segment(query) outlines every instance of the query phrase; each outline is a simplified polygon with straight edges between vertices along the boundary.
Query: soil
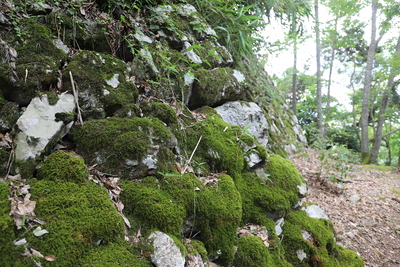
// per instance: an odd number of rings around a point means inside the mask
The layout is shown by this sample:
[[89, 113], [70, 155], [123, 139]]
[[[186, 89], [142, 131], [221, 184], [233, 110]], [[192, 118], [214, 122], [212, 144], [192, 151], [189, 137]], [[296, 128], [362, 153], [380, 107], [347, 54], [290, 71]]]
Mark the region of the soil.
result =
[[[292, 155], [291, 158], [304, 178], [308, 181], [309, 187], [308, 195], [303, 202], [312, 202], [321, 207], [335, 226], [337, 243], [344, 247], [357, 252], [364, 259], [366, 267], [378, 267], [382, 266], [389, 267], [400, 266], [400, 169], [392, 167], [389, 171], [377, 166], [348, 163], [341, 163], [339, 171], [333, 167], [337, 162], [330, 158], [324, 165], [320, 159], [323, 152], [310, 149], [306, 149], [300, 153]], [[350, 167], [348, 171], [340, 171]]]

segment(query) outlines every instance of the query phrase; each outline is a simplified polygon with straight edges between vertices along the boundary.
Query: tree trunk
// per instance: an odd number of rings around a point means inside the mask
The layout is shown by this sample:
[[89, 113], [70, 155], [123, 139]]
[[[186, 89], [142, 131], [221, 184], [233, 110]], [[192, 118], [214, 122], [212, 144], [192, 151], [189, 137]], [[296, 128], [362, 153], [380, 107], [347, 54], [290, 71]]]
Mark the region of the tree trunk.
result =
[[326, 117], [327, 121], [329, 121], [330, 113], [331, 108], [330, 110], [331, 93], [330, 95], [331, 89], [332, 78], [333, 66], [336, 52], [337, 32], [338, 16], [336, 16], [334, 22], [334, 27], [335, 35], [332, 41], [331, 51], [331, 55], [329, 69], [329, 74], [327, 90], [327, 96], [326, 113]]
[[362, 104], [362, 111], [360, 124], [361, 128], [361, 163], [370, 163], [371, 157], [369, 150], [368, 141], [368, 126], [369, 104], [369, 99], [371, 90], [372, 72], [373, 65], [377, 43], [376, 40], [376, 28], [377, 0], [373, 0], [372, 3], [371, 29], [371, 38], [370, 45], [368, 50], [368, 54], [366, 67], [364, 81], [363, 97]]
[[297, 28], [296, 17], [294, 17], [292, 24], [292, 29], [291, 29], [293, 36], [293, 65], [292, 84], [292, 110], [294, 115], [298, 114], [297, 113]]
[[[371, 158], [371, 162], [372, 164], [376, 164], [376, 163], [380, 148], [382, 139], [382, 133], [383, 125], [385, 121], [385, 114], [389, 98], [389, 95], [391, 91], [394, 84], [394, 78], [396, 74], [395, 75], [394, 67], [392, 67], [390, 73], [389, 78], [387, 83], [387, 87], [383, 95], [379, 114], [377, 127], [376, 131], [375, 138], [372, 150]], [[399, 57], [400, 49], [400, 36], [399, 36], [396, 48], [394, 57], [396, 58]]]
[[322, 95], [321, 74], [321, 64], [320, 60], [321, 48], [320, 34], [319, 25], [319, 13], [318, 9], [319, 7], [318, 0], [314, 0], [315, 16], [315, 23], [316, 43], [316, 47], [317, 79], [317, 125], [318, 133], [319, 137], [324, 137], [323, 121], [322, 106]]

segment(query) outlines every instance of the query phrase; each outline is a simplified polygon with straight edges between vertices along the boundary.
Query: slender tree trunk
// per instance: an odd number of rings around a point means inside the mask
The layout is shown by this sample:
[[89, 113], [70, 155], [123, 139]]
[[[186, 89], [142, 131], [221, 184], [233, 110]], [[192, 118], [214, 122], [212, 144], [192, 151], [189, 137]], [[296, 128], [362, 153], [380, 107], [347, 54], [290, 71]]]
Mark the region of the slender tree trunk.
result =
[[292, 84], [292, 110], [294, 115], [298, 114], [297, 113], [297, 27], [296, 18], [294, 14], [294, 18], [292, 24], [293, 44], [293, 65]]
[[357, 64], [356, 63], [354, 59], [353, 64], [353, 70], [350, 79], [350, 87], [351, 85], [353, 95], [352, 96], [352, 107], [353, 123], [353, 127], [356, 128], [357, 128], [357, 122], [356, 115], [357, 117], [356, 110], [356, 104], [355, 100], [356, 90], [354, 84], [354, 77], [356, 69]]
[[331, 96], [331, 90], [332, 76], [334, 61], [335, 60], [336, 48], [337, 37], [336, 34], [337, 32], [338, 16], [336, 16], [334, 21], [334, 27], [335, 35], [332, 41], [331, 52], [331, 59], [329, 67], [329, 74], [327, 90], [327, 98], [326, 115], [326, 119], [329, 120], [331, 110], [330, 106]]
[[[387, 83], [387, 87], [383, 95], [380, 108], [377, 127], [375, 135], [375, 138], [372, 150], [371, 159], [371, 163], [376, 164], [381, 144], [382, 138], [382, 133], [383, 125], [385, 121], [385, 114], [388, 103], [389, 98], [389, 94], [391, 91], [394, 84], [394, 79], [395, 75], [394, 71], [394, 67], [391, 68], [391, 69], [389, 78]], [[400, 49], [400, 36], [399, 36], [394, 57], [399, 57]]]
[[377, 44], [376, 39], [376, 24], [377, 4], [378, 0], [373, 0], [372, 3], [371, 29], [371, 38], [370, 45], [368, 50], [368, 54], [366, 67], [364, 81], [363, 97], [362, 104], [362, 111], [360, 124], [361, 128], [361, 159], [362, 163], [370, 163], [371, 157], [369, 150], [368, 141], [368, 126], [369, 104], [369, 99], [371, 90], [372, 72], [374, 57]]
[[318, 0], [314, 0], [315, 16], [315, 21], [316, 43], [316, 47], [317, 79], [317, 123], [318, 133], [319, 137], [324, 137], [323, 121], [322, 106], [322, 95], [321, 74], [321, 61], [320, 63], [321, 53], [320, 33], [319, 26], [319, 13], [318, 9], [319, 7]]

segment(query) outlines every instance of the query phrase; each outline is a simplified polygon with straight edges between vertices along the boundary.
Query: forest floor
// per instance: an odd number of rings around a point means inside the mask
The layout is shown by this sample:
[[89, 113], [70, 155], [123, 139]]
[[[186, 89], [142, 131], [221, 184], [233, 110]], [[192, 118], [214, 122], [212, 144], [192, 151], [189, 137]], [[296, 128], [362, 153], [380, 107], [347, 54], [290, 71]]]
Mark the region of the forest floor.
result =
[[[357, 252], [364, 259], [366, 267], [396, 267], [400, 266], [400, 175], [399, 168], [393, 168], [378, 166], [347, 163], [339, 162], [332, 159], [332, 155], [328, 157], [326, 152], [309, 149], [305, 149], [301, 152], [291, 156], [291, 160], [295, 163], [299, 171], [308, 182], [309, 186], [308, 196], [302, 202], [313, 202], [322, 208], [335, 226], [337, 243], [344, 247]], [[333, 182], [331, 178], [336, 178], [341, 181]], [[339, 167], [333, 167], [339, 163]], [[322, 157], [327, 161], [321, 160]]]

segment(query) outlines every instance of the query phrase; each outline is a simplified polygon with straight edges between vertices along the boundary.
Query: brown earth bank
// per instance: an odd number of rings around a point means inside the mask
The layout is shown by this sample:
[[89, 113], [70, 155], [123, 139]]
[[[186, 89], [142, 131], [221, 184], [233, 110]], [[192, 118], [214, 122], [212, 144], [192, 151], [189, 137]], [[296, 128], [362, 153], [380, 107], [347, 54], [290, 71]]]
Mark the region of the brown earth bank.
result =
[[331, 157], [324, 163], [323, 159], [327, 159], [326, 152], [310, 149], [306, 149], [290, 157], [295, 164], [299, 171], [309, 183], [309, 190], [304, 202], [313, 202], [323, 209], [335, 226], [337, 242], [344, 247], [357, 252], [364, 259], [366, 267], [377, 267], [382, 266], [389, 267], [400, 266], [400, 173], [398, 168], [385, 168], [380, 166], [364, 165], [349, 163], [340, 163], [339, 171], [333, 167], [337, 162]]

